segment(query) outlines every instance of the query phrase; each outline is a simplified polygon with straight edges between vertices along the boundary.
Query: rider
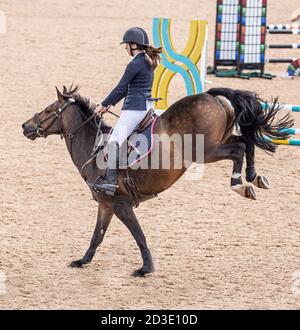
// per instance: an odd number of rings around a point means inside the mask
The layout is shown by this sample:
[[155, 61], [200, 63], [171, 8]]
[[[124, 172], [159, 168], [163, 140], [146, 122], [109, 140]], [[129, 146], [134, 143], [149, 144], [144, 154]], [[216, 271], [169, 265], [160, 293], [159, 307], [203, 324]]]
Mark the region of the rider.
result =
[[139, 27], [133, 27], [126, 31], [124, 35], [121, 44], [126, 44], [125, 48], [129, 55], [133, 57], [127, 66], [124, 74], [118, 84], [104, 100], [99, 107], [95, 110], [98, 115], [101, 115], [109, 110], [110, 107], [115, 105], [125, 97], [120, 116], [108, 141], [108, 167], [107, 172], [101, 183], [95, 183], [94, 188], [96, 191], [103, 190], [108, 194], [113, 196], [117, 187], [119, 146], [126, 141], [128, 137], [147, 114], [147, 99], [151, 98], [151, 93], [154, 74], [153, 72], [159, 62], [160, 58], [161, 48], [155, 48], [149, 45], [149, 40], [146, 31]]

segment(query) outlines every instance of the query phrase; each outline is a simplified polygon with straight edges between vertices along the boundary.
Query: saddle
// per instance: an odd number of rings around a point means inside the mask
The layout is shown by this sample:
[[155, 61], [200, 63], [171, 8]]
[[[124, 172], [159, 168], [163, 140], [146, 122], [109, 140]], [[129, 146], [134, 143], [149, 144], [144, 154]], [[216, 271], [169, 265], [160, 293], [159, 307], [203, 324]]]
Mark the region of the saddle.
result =
[[151, 125], [157, 116], [154, 111], [154, 109], [150, 109], [152, 110], [149, 110], [144, 118], [141, 122], [135, 129], [133, 132], [129, 137], [134, 134], [136, 133], [140, 133], [142, 132]]
[[159, 117], [155, 114], [154, 107], [154, 102], [156, 102], [160, 100], [162, 100], [162, 98], [149, 98], [146, 100], [147, 106], [147, 108], [150, 107], [150, 109], [145, 117], [142, 121], [136, 128], [131, 135], [132, 135], [135, 133], [140, 133], [142, 132], [148, 127], [152, 124], [156, 117]]

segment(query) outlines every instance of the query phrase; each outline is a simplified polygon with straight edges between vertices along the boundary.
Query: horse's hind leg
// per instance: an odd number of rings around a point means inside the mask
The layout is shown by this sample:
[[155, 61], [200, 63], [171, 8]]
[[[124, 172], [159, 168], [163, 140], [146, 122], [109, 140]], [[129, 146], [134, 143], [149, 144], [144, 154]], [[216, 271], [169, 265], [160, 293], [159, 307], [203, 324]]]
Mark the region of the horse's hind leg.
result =
[[231, 187], [235, 192], [244, 197], [252, 199], [256, 199], [256, 196], [254, 190], [251, 186], [244, 185], [241, 176], [242, 168], [243, 164], [243, 160], [246, 148], [245, 144], [242, 142], [237, 142], [233, 143], [227, 144], [217, 146], [214, 150], [212, 156], [215, 161], [223, 160], [225, 159], [229, 159], [233, 161], [233, 171], [231, 179]]
[[247, 182], [251, 182], [254, 185], [259, 188], [268, 189], [270, 188], [270, 183], [268, 179], [264, 176], [260, 175], [257, 175], [255, 168], [255, 145], [254, 143], [250, 141], [246, 141], [243, 137], [244, 136], [238, 136], [232, 135], [227, 141], [227, 143], [232, 143], [241, 142], [245, 144], [246, 148], [245, 152], [246, 158], [246, 178]]
[[265, 176], [257, 175], [255, 168], [255, 147], [254, 143], [250, 142], [246, 141], [248, 142], [245, 142], [246, 148], [246, 165], [247, 163], [246, 172], [246, 179], [249, 183], [250, 182], [259, 188], [268, 189], [270, 188], [270, 183], [268, 179]]
[[91, 241], [88, 249], [82, 259], [77, 260], [70, 263], [70, 267], [80, 267], [85, 264], [90, 263], [95, 253], [97, 248], [101, 243], [103, 240], [106, 231], [109, 225], [111, 219], [113, 215], [113, 210], [111, 206], [107, 205], [99, 204], [98, 208], [98, 212], [97, 221]]
[[136, 277], [139, 276], [143, 276], [150, 273], [154, 272], [154, 268], [151, 253], [147, 246], [146, 239], [137, 219], [133, 211], [130, 201], [125, 197], [118, 200], [117, 199], [114, 205], [114, 212], [117, 217], [124, 223], [131, 233], [136, 241], [140, 249], [143, 261], [143, 266], [135, 271], [131, 274]]

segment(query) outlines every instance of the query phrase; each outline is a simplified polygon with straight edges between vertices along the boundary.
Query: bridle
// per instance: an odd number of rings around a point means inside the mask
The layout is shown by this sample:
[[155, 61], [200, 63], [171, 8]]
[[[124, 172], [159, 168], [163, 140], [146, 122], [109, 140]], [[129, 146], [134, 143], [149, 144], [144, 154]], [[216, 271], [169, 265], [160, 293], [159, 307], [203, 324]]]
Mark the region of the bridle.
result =
[[[63, 123], [62, 114], [66, 109], [69, 105], [74, 104], [76, 101], [72, 98], [68, 98], [66, 102], [67, 103], [64, 103], [62, 107], [58, 108], [58, 110], [47, 117], [45, 118], [41, 121], [38, 113], [34, 113], [34, 120], [36, 127], [36, 132], [38, 136], [46, 138], [47, 136], [52, 134], [56, 134], [57, 133], [47, 131], [53, 126], [53, 124], [57, 121], [55, 120], [59, 120], [60, 126], [59, 135], [60, 133], [61, 138], [66, 137], [72, 139], [75, 134], [91, 120], [96, 117], [96, 113], [93, 114], [86, 120], [76, 129], [71, 133], [64, 133], [64, 128]], [[53, 119], [45, 129], [41, 125], [48, 120], [52, 118], [54, 118]]]
[[[96, 117], [96, 113], [94, 113], [87, 119], [76, 129], [71, 133], [64, 133], [64, 128], [63, 124], [62, 113], [66, 110], [68, 106], [77, 102], [72, 98], [68, 98], [66, 101], [58, 110], [42, 120], [40, 120], [38, 112], [34, 114], [34, 120], [36, 127], [36, 133], [38, 136], [46, 138], [47, 136], [53, 134], [57, 133], [47, 131], [53, 126], [53, 124], [59, 119], [60, 127], [60, 135], [62, 140], [64, 136], [65, 137], [69, 138], [70, 142], [70, 151], [71, 157], [73, 160], [72, 149], [72, 142], [73, 136], [91, 120]], [[103, 133], [101, 130], [102, 114], [99, 119], [100, 119], [99, 123], [97, 124], [98, 128], [96, 136], [92, 154], [90, 159], [82, 165], [80, 172], [82, 173], [84, 167], [90, 163], [94, 159], [97, 154], [104, 146], [102, 145], [103, 141]], [[40, 125], [47, 121], [52, 118], [52, 120], [46, 128], [44, 128]], [[100, 142], [96, 143], [97, 138], [100, 134], [101, 138]], [[113, 112], [107, 111], [117, 117], [120, 117]]]
[[[58, 110], [47, 117], [45, 118], [41, 121], [39, 117], [39, 114], [37, 113], [34, 114], [34, 120], [36, 127], [36, 132], [38, 136], [46, 138], [46, 137], [51, 134], [55, 134], [48, 131], [53, 125], [56, 121], [57, 120], [59, 120], [60, 126], [60, 133], [61, 139], [66, 135], [63, 131], [63, 125], [62, 114], [66, 109], [71, 104], [75, 103], [75, 100], [73, 98], [69, 98], [63, 105], [62, 107], [58, 108]], [[52, 118], [53, 118], [52, 120], [46, 128], [44, 128], [40, 125]]]
[[[96, 113], [94, 113], [87, 119], [77, 128], [71, 133], [64, 133], [64, 128], [62, 114], [67, 108], [70, 105], [76, 103], [75, 99], [71, 98], [68, 98], [64, 104], [60, 107], [58, 108], [56, 112], [53, 113], [47, 117], [42, 120], [40, 120], [38, 112], [34, 114], [34, 120], [36, 127], [36, 133], [38, 136], [46, 138], [48, 135], [55, 134], [57, 134], [53, 132], [49, 132], [49, 130], [57, 120], [59, 120], [60, 126], [59, 134], [60, 134], [62, 140], [64, 137], [69, 139], [70, 149], [70, 153], [73, 160], [72, 150], [72, 146], [73, 136], [91, 120], [96, 117]], [[48, 122], [47, 121], [52, 118], [53, 118], [46, 128], [44, 128], [41, 126], [44, 122]], [[101, 119], [99, 125], [98, 131], [100, 129], [101, 125]], [[101, 134], [102, 136], [102, 131]]]

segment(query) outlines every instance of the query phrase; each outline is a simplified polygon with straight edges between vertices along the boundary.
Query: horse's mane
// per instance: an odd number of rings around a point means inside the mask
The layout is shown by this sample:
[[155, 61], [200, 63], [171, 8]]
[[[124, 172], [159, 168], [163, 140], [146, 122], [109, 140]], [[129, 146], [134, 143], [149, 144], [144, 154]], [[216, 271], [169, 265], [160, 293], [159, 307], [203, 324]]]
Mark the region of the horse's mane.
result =
[[[80, 87], [77, 85], [73, 86], [73, 83], [68, 89], [64, 86], [63, 96], [67, 97], [68, 98], [73, 98], [80, 109], [83, 116], [85, 121], [87, 119], [94, 114], [94, 111], [97, 106], [97, 104], [90, 101], [90, 99], [79, 94], [78, 91]], [[100, 126], [110, 128], [110, 126], [105, 123], [103, 119], [102, 120], [102, 125]], [[92, 123], [96, 126], [95, 120], [90, 122]]]

